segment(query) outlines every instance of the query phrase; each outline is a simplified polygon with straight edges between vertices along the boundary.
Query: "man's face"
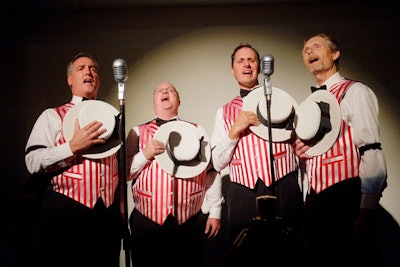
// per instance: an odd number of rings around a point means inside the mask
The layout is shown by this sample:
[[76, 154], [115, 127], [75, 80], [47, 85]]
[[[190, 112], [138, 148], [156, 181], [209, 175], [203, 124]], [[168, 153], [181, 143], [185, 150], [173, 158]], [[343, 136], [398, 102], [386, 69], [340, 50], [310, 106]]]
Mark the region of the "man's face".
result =
[[168, 110], [176, 115], [178, 113], [178, 109], [180, 104], [180, 100], [179, 95], [173, 85], [169, 83], [162, 83], [158, 85], [158, 87], [154, 90], [153, 95], [153, 107], [157, 115], [163, 114], [166, 110]]
[[259, 63], [256, 52], [252, 49], [247, 47], [243, 47], [235, 53], [232, 68], [232, 73], [235, 78], [238, 82], [241, 88], [246, 89], [251, 89], [257, 85], [258, 85], [258, 80], [257, 80], [259, 72]]
[[71, 88], [73, 95], [84, 97], [91, 99], [93, 99], [97, 97], [98, 90], [100, 85], [100, 78], [98, 73], [98, 69], [95, 63], [90, 58], [84, 57], [79, 57], [72, 65], [71, 74], [67, 77], [68, 84]]
[[324, 37], [317, 36], [309, 39], [304, 45], [302, 53], [304, 63], [306, 67], [310, 73], [315, 74], [328, 71], [334, 68], [334, 62], [338, 57], [340, 53], [339, 51], [331, 51]]

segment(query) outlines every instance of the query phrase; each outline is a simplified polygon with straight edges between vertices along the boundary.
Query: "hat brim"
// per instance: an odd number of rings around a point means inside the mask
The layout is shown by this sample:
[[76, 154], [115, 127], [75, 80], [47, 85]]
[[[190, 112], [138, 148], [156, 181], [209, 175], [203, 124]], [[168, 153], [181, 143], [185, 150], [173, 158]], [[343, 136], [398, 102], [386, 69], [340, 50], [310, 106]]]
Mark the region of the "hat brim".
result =
[[[336, 141], [338, 137], [341, 127], [341, 110], [338, 102], [336, 98], [329, 92], [325, 90], [319, 90], [312, 93], [307, 99], [313, 101], [317, 103], [324, 102], [329, 104], [329, 112], [330, 116], [331, 130], [322, 137], [322, 139], [308, 149], [305, 153], [311, 156], [317, 156], [322, 154], [328, 151], [333, 145]], [[307, 121], [306, 119], [302, 121]]]
[[[73, 136], [75, 127], [75, 121], [81, 117], [79, 116], [85, 116], [85, 120], [95, 121], [103, 122], [103, 126], [107, 125], [107, 130], [111, 133], [104, 144], [94, 145], [84, 151], [82, 155], [84, 157], [92, 159], [99, 159], [107, 157], [115, 153], [120, 149], [121, 145], [121, 141], [119, 137], [118, 130], [119, 123], [117, 118], [119, 113], [113, 106], [105, 102], [98, 100], [88, 100], [77, 103], [65, 114], [63, 121], [63, 133], [64, 137], [67, 142], [71, 140]], [[88, 114], [81, 114], [82, 109], [87, 105], [92, 105], [90, 104], [94, 104], [98, 105], [97, 112]], [[106, 118], [110, 118], [112, 116], [116, 119], [115, 124], [111, 125], [109, 122], [105, 123]], [[86, 125], [80, 125], [80, 127], [84, 127]]]
[[154, 135], [154, 139], [166, 144], [171, 132], [181, 133], [183, 128], [189, 129], [189, 130], [194, 132], [199, 139], [203, 138], [200, 145], [201, 155], [200, 160], [196, 161], [189, 165], [178, 165], [174, 163], [173, 159], [168, 155], [167, 151], [164, 152], [155, 156], [155, 159], [162, 169], [169, 174], [177, 178], [191, 178], [195, 177], [205, 170], [210, 162], [211, 156], [211, 148], [208, 136], [205, 130], [200, 126], [197, 127], [190, 123], [183, 121], [171, 121], [160, 126], [160, 127]]
[[[251, 111], [257, 114], [257, 107], [262, 97], [265, 97], [264, 90], [263, 86], [259, 86], [251, 91], [243, 100], [243, 105], [242, 110], [247, 111]], [[294, 124], [292, 129], [277, 128], [271, 128], [272, 142], [282, 142], [291, 139], [293, 135], [294, 131]], [[268, 125], [260, 124], [257, 126], [250, 126], [250, 130], [259, 137], [266, 140], [270, 140], [269, 136]], [[272, 86], [271, 102], [271, 106], [280, 104], [274, 102], [274, 94], [280, 94], [280, 96], [287, 97], [291, 102], [294, 109], [296, 109], [298, 105], [296, 101], [287, 93], [283, 90]]]

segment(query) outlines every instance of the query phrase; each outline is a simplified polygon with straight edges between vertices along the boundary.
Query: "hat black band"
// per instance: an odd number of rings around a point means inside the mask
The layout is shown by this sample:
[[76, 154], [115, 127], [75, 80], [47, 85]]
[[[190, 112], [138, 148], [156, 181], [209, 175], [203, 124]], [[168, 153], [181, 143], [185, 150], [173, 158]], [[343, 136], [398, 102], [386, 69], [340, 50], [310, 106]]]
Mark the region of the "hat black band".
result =
[[304, 143], [308, 144], [315, 144], [319, 142], [324, 136], [332, 130], [332, 127], [330, 119], [330, 115], [329, 111], [330, 107], [329, 103], [323, 102], [317, 102], [318, 105], [320, 109], [321, 114], [321, 118], [319, 128], [316, 134], [312, 139], [308, 140]]
[[[285, 121], [278, 123], [272, 123], [271, 121], [271, 128], [281, 129], [292, 130], [294, 129], [293, 125], [293, 121], [295, 113], [292, 108], [292, 112], [291, 113]], [[257, 116], [261, 124], [265, 125], [263, 126], [268, 126], [268, 120], [265, 119], [261, 114], [259, 110], [259, 108], [257, 105]]]
[[[203, 136], [199, 139], [200, 145], [200, 146], [199, 150], [197, 154], [193, 159], [187, 160], [179, 160], [174, 156], [173, 151], [174, 147], [176, 147], [179, 143], [170, 144], [171, 136], [172, 135], [176, 134], [179, 135], [177, 132], [172, 131], [170, 134], [170, 138], [168, 138], [168, 140], [166, 144], [166, 149], [167, 153], [174, 163], [177, 165], [192, 166], [197, 165], [197, 163], [201, 161], [201, 151], [202, 147], [201, 145], [204, 138], [204, 136]], [[172, 140], [179, 140], [180, 135], [179, 137], [177, 138], [172, 138]]]

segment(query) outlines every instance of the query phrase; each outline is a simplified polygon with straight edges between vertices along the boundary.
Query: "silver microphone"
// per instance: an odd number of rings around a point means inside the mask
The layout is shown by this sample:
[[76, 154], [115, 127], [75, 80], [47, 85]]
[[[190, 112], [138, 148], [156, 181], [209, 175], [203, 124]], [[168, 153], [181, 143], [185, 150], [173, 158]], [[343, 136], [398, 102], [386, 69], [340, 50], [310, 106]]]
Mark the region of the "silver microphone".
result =
[[121, 59], [116, 59], [113, 63], [113, 68], [114, 78], [118, 83], [118, 99], [121, 101], [125, 100], [124, 99], [125, 83], [128, 78], [127, 64], [126, 64], [125, 60]]
[[127, 65], [124, 59], [116, 59], [113, 63], [113, 67], [114, 79], [119, 83], [125, 83], [128, 78]]
[[274, 58], [272, 55], [268, 54], [267, 54], [262, 57], [262, 62], [261, 66], [262, 72], [265, 76], [271, 76], [274, 72]]
[[267, 54], [262, 57], [261, 66], [262, 73], [264, 74], [264, 91], [266, 96], [268, 96], [268, 100], [270, 101], [270, 97], [272, 93], [272, 88], [270, 76], [274, 73], [274, 58], [272, 55], [268, 54]]

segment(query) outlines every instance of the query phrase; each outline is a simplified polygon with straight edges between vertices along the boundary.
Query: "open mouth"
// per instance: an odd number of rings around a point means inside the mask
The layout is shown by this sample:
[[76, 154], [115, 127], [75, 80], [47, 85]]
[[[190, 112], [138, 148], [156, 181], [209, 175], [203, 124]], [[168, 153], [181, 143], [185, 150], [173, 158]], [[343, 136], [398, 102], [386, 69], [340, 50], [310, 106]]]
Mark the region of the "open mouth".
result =
[[309, 62], [312, 63], [313, 63], [319, 60], [318, 58], [311, 58]]

